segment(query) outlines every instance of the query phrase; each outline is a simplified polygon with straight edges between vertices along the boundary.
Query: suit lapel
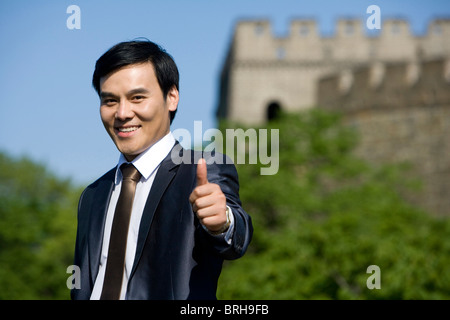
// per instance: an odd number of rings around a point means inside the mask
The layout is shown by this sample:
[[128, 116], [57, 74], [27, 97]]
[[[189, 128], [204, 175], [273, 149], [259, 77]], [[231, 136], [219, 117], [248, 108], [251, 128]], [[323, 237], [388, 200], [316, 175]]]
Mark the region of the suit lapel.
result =
[[106, 175], [104, 179], [100, 180], [95, 193], [93, 204], [91, 208], [90, 219], [90, 226], [88, 242], [90, 273], [92, 283], [94, 283], [98, 272], [100, 257], [102, 246], [105, 220], [108, 206], [114, 184], [114, 175], [115, 169], [110, 171], [111, 174]]
[[158, 170], [156, 175], [148, 197], [146, 203], [140, 224], [135, 258], [132, 270], [130, 274], [130, 278], [132, 277], [141, 256], [151, 225], [156, 209], [165, 191], [176, 174], [178, 169], [179, 165], [174, 163], [171, 158], [171, 152], [169, 152], [168, 156], [163, 160]]

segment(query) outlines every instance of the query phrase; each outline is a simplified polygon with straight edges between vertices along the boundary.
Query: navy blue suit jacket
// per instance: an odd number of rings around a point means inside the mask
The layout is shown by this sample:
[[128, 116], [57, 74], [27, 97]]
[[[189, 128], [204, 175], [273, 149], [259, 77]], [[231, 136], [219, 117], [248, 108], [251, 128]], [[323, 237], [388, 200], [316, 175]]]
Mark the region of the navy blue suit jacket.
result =
[[[189, 150], [183, 150], [177, 143], [181, 156], [191, 152], [190, 161], [173, 161], [170, 153], [162, 162], [149, 193], [140, 224], [136, 253], [126, 292], [126, 299], [216, 299], [217, 283], [224, 259], [236, 259], [244, 254], [250, 242], [253, 230], [250, 216], [242, 209], [239, 194], [238, 176], [234, 164], [227, 164], [223, 155], [223, 164], [208, 164], [207, 169], [208, 181], [219, 185], [227, 199], [227, 204], [232, 210], [234, 217], [234, 231], [230, 245], [221, 237], [214, 237], [204, 230], [192, 209], [188, 198], [196, 185], [196, 165], [193, 160], [200, 156]], [[78, 224], [74, 264], [80, 267], [81, 277], [81, 289], [72, 288], [71, 299], [89, 299], [98, 272], [106, 214], [114, 184], [115, 167], [85, 189], [80, 198], [78, 210]], [[203, 158], [208, 159], [208, 155], [204, 153]]]

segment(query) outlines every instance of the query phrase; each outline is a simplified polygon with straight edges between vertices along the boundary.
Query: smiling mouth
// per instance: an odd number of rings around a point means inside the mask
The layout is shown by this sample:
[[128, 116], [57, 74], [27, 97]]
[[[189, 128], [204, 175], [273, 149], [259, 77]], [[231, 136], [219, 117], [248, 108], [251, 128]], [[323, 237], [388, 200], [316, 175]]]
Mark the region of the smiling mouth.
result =
[[135, 126], [131, 127], [121, 127], [115, 128], [120, 132], [127, 133], [135, 131], [139, 129], [139, 126]]
[[128, 126], [124, 127], [115, 127], [116, 133], [118, 136], [123, 138], [130, 137], [135, 134], [136, 131], [140, 129], [140, 126]]

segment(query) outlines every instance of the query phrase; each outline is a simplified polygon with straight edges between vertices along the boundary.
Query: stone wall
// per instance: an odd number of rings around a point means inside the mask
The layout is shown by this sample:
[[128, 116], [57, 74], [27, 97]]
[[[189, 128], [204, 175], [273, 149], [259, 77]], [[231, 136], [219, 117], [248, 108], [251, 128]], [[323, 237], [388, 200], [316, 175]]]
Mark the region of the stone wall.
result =
[[356, 19], [341, 19], [337, 21], [334, 34], [329, 36], [321, 35], [316, 20], [298, 19], [292, 21], [285, 36], [275, 36], [269, 20], [247, 20], [238, 22], [222, 69], [217, 116], [245, 125], [260, 125], [268, 121], [268, 110], [278, 107], [286, 111], [297, 111], [317, 106], [342, 112], [347, 124], [358, 129], [361, 135], [361, 142], [356, 151], [358, 155], [376, 163], [406, 161], [412, 164], [415, 172], [424, 183], [424, 191], [412, 200], [435, 215], [450, 215], [450, 19], [431, 20], [424, 35], [413, 35], [407, 21], [400, 19], [385, 19], [378, 35], [368, 37], [365, 27], [365, 21]]
[[433, 59], [425, 61], [410, 63], [400, 63], [376, 64], [345, 71], [322, 78], [318, 84], [317, 99], [319, 107], [342, 112], [346, 123], [358, 130], [361, 140], [356, 152], [360, 156], [374, 163], [386, 163], [407, 162], [412, 164], [413, 172], [423, 181], [423, 190], [418, 194], [411, 195], [410, 200], [435, 215], [450, 215], [450, 60], [442, 59]]
[[267, 107], [276, 102], [283, 110], [292, 111], [313, 107], [317, 102], [317, 85], [319, 78], [331, 72], [337, 72], [369, 64], [406, 61], [413, 63], [418, 59], [427, 59], [446, 56], [450, 56], [450, 20], [438, 19], [430, 22], [426, 34], [422, 36], [415, 36], [410, 31], [408, 21], [399, 19], [385, 19], [378, 36], [366, 36], [365, 21], [356, 19], [341, 19], [336, 22], [335, 34], [331, 36], [321, 36], [316, 20], [292, 20], [287, 36], [274, 36], [270, 22], [266, 20], [242, 21], [238, 22], [222, 69], [217, 116], [248, 125], [264, 123], [267, 119]]

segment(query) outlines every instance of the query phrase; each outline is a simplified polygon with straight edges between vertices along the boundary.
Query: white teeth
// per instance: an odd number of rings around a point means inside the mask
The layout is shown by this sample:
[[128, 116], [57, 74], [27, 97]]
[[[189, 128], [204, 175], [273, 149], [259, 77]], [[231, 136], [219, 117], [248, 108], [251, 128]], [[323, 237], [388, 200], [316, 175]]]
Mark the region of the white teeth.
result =
[[117, 129], [121, 132], [130, 132], [134, 131], [138, 129], [138, 127], [130, 127], [126, 128], [119, 128]]

